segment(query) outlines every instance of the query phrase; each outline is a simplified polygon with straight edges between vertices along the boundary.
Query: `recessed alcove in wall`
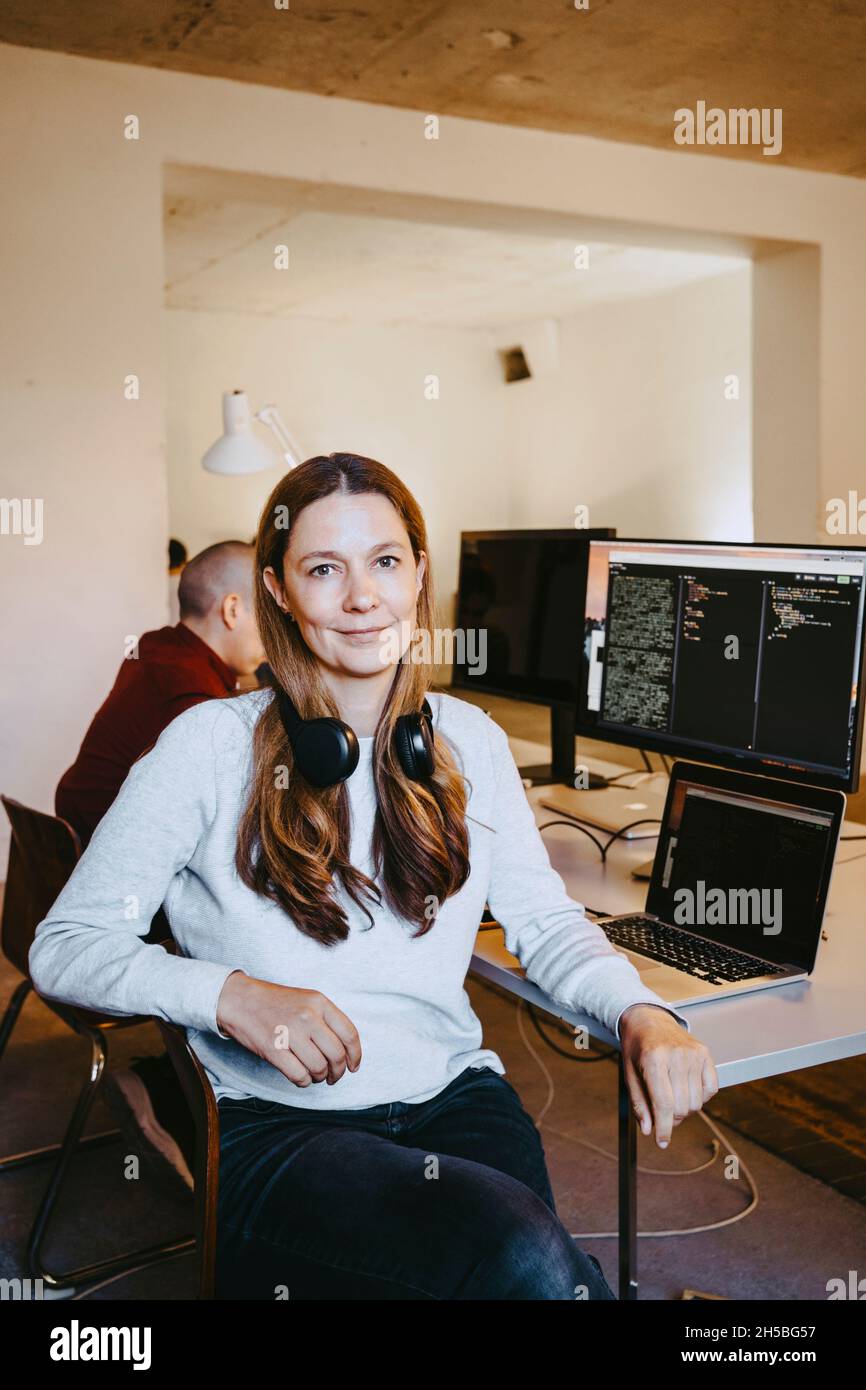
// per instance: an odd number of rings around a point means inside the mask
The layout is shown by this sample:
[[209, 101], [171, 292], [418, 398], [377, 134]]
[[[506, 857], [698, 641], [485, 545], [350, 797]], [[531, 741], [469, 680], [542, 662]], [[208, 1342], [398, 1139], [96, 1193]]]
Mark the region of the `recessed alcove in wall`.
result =
[[[343, 446], [404, 459], [411, 474], [422, 476], [428, 462], [444, 480], [457, 470], [462, 525], [563, 524], [577, 503], [593, 505], [599, 524], [617, 524], [622, 531], [725, 539], [812, 540], [818, 511], [818, 252], [810, 246], [527, 209], [169, 164], [163, 169], [169, 409], [168, 446], [174, 531], [190, 528], [189, 507], [203, 520], [202, 544], [225, 531], [226, 519], [202, 509], [203, 481], [194, 470], [200, 452], [219, 429], [219, 391], [241, 384], [256, 405], [274, 397], [309, 453]], [[505, 403], [500, 353], [518, 343], [532, 375]], [[246, 485], [241, 532], [255, 524], [254, 484]], [[451, 528], [451, 508], [440, 498], [440, 521]]]

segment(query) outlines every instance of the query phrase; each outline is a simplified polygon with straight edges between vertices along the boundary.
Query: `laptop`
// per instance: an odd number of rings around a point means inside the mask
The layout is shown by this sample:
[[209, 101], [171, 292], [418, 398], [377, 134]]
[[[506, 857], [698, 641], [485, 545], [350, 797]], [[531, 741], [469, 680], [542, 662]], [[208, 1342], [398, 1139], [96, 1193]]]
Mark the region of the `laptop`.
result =
[[807, 977], [814, 969], [835, 856], [847, 802], [841, 792], [677, 761], [672, 773], [644, 912], [595, 918], [612, 944], [632, 961], [645, 984], [673, 1007], [786, 984]]

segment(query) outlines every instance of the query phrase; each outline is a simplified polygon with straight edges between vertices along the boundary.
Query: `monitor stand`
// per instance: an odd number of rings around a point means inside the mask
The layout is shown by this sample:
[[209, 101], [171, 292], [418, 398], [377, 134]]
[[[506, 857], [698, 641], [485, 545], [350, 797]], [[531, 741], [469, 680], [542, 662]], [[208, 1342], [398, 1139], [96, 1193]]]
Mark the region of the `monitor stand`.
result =
[[[550, 739], [552, 754], [551, 762], [544, 764], [520, 765], [519, 771], [522, 778], [534, 786], [561, 784], [567, 788], [574, 788], [576, 779], [575, 746], [577, 735], [575, 707], [569, 704], [551, 705], [550, 716]], [[584, 789], [599, 790], [609, 786], [608, 778], [602, 774], [591, 771], [583, 765]]]
[[575, 776], [576, 713], [574, 704], [553, 704], [550, 711], [551, 734], [550, 739], [552, 756], [550, 763], [518, 767], [521, 777], [537, 786], [563, 783], [567, 787], [573, 787]]

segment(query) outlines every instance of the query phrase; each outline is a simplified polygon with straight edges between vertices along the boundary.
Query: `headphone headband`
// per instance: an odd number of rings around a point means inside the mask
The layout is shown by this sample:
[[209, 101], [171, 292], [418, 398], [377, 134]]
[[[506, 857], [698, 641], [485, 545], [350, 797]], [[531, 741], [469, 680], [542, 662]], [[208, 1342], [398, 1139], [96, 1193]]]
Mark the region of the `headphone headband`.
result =
[[283, 724], [290, 741], [294, 733], [303, 722], [293, 702], [283, 687], [277, 683], [274, 688]]
[[[275, 693], [283, 726], [292, 748], [296, 765], [303, 776], [313, 785], [321, 788], [337, 784], [351, 776], [358, 764], [360, 751], [357, 736], [345, 721], [326, 716], [303, 720], [285, 688], [276, 683]], [[435, 768], [433, 713], [425, 696], [421, 711], [399, 716], [395, 726], [395, 747], [402, 769], [411, 780], [427, 780]]]

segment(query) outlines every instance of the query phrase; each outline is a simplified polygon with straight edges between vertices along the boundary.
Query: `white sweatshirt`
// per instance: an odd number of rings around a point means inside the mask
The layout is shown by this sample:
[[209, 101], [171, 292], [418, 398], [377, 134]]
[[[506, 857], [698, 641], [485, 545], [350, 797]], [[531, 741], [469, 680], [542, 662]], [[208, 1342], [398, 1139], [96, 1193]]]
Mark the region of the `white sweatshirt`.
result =
[[[448, 736], [471, 791], [467, 807], [472, 871], [463, 889], [440, 906], [432, 930], [413, 940], [414, 925], [370, 901], [374, 927], [338, 883], [335, 890], [352, 926], [347, 940], [328, 947], [302, 934], [282, 907], [245, 887], [234, 868], [237, 829], [250, 775], [252, 729], [261, 709], [273, 696], [270, 689], [196, 704], [167, 726], [150, 752], [136, 762], [48, 915], [38, 926], [28, 961], [38, 993], [112, 1015], [151, 1015], [185, 1026], [192, 1046], [207, 1072], [217, 1098], [251, 1096], [313, 1110], [362, 1108], [398, 1100], [416, 1103], [431, 1098], [470, 1065], [506, 1072], [498, 1054], [482, 1046], [482, 1027], [463, 988], [485, 902], [504, 929], [506, 944], [535, 983], [557, 1002], [597, 1017], [617, 1036], [620, 1016], [628, 1006], [643, 1002], [666, 1008], [689, 1030], [688, 1021], [643, 985], [635, 968], [585, 916], [551, 865], [503, 730], [478, 707], [447, 694], [429, 694], [435, 730]], [[363, 1057], [356, 1073], [347, 1070], [335, 1085], [295, 1086], [281, 1071], [217, 1030], [216, 1009], [223, 983], [235, 969], [271, 982], [322, 991], [351, 1019], [359, 1033]], [[371, 737], [359, 738], [360, 762], [347, 784], [352, 816], [351, 863], [374, 878], [370, 852], [375, 804]], [[180, 955], [142, 941], [161, 903], [169, 920]]]

